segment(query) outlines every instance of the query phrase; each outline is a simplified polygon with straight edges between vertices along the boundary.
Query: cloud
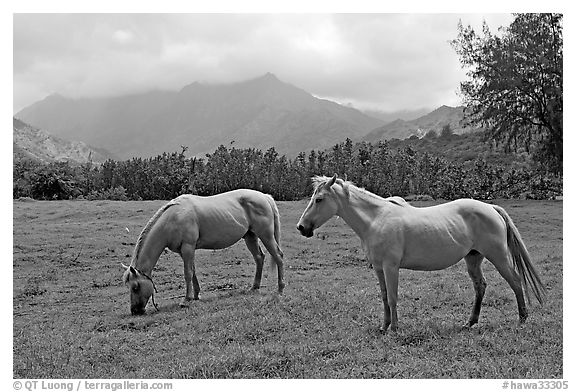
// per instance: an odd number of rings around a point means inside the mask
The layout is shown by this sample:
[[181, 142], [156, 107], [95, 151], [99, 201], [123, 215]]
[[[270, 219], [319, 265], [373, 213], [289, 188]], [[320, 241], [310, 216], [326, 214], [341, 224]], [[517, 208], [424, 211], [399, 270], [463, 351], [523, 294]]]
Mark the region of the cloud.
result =
[[134, 37], [134, 34], [130, 31], [121, 29], [114, 32], [113, 35], [114, 40], [120, 44], [124, 45], [129, 44], [133, 41]]
[[[73, 97], [114, 95], [146, 91], [150, 89], [178, 89], [192, 82], [223, 83], [244, 80], [271, 72], [286, 82], [296, 85], [315, 95], [359, 106], [388, 110], [409, 109], [459, 103], [455, 92], [464, 74], [460, 69], [457, 57], [447, 41], [456, 37], [458, 20], [479, 26], [484, 16], [444, 14], [108, 14], [14, 14], [14, 111], [56, 92]], [[499, 14], [484, 17], [496, 25], [510, 23], [511, 16]]]

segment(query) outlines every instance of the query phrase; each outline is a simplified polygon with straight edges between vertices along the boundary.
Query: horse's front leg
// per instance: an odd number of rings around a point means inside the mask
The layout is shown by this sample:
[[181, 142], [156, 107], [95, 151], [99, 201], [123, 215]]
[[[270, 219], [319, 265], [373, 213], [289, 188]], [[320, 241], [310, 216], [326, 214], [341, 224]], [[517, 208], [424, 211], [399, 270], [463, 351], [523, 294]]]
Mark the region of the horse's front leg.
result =
[[187, 307], [192, 299], [198, 300], [199, 298], [200, 287], [196, 276], [195, 269], [194, 259], [195, 253], [195, 247], [189, 244], [183, 244], [181, 248], [181, 256], [184, 262], [184, 274], [186, 286], [186, 294], [184, 299], [179, 305], [183, 307]]
[[384, 273], [381, 267], [374, 267], [375, 272], [378, 279], [381, 292], [381, 297], [383, 302], [384, 308], [384, 320], [381, 329], [382, 332], [386, 332], [391, 323], [391, 317], [390, 308], [388, 303], [386, 283]]
[[388, 304], [390, 309], [390, 328], [392, 332], [396, 332], [398, 327], [397, 306], [399, 267], [399, 266], [395, 264], [387, 265], [385, 261], [383, 268], [387, 293]]

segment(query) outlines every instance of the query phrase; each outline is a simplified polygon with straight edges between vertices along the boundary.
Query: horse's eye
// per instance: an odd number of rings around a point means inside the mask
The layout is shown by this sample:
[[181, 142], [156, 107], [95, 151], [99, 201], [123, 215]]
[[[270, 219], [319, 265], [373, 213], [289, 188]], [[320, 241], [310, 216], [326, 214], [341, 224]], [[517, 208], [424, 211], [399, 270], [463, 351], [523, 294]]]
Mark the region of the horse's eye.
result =
[[140, 287], [138, 286], [140, 285], [136, 285], [132, 287], [132, 291], [134, 292], [138, 292]]
[[323, 202], [321, 201], [324, 199], [319, 198], [314, 201], [317, 203]]

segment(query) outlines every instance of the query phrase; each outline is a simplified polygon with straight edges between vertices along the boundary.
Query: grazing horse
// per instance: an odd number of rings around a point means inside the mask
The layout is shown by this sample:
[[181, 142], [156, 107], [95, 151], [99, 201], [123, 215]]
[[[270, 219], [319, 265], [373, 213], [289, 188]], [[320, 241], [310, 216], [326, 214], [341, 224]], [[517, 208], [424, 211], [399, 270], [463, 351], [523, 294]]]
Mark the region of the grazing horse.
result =
[[309, 237], [332, 216], [338, 215], [350, 226], [361, 239], [362, 247], [374, 269], [379, 282], [384, 308], [384, 321], [381, 329], [385, 332], [390, 325], [392, 331], [397, 331], [397, 300], [399, 268], [427, 271], [440, 270], [452, 266], [464, 258], [475, 290], [475, 301], [467, 327], [477, 324], [486, 285], [480, 266], [485, 256], [490, 261], [511, 287], [516, 297], [521, 324], [528, 316], [522, 289], [529, 286], [539, 302], [543, 303], [545, 290], [516, 227], [503, 208], [471, 199], [462, 199], [431, 207], [415, 208], [399, 197], [382, 198], [341, 179], [317, 176], [313, 178], [315, 189], [310, 201], [296, 227], [302, 235]]
[[123, 281], [130, 288], [131, 310], [132, 315], [144, 314], [146, 305], [151, 296], [154, 304], [153, 293], [156, 289], [151, 278], [151, 273], [165, 247], [180, 254], [184, 262], [184, 274], [186, 285], [186, 294], [181, 306], [187, 306], [192, 299], [197, 299], [200, 289], [195, 270], [194, 257], [196, 249], [222, 249], [230, 246], [243, 238], [256, 263], [256, 271], [252, 289], [256, 290], [260, 288], [263, 266], [265, 257], [258, 243], [259, 238], [271, 256], [271, 267], [277, 266], [278, 276], [278, 291], [282, 292], [284, 287], [283, 278], [283, 254], [279, 246], [280, 234], [280, 223], [278, 209], [272, 197], [254, 190], [241, 189], [207, 197], [191, 195], [182, 195], [172, 200], [160, 208], [146, 224], [137, 241], [130, 264], [123, 275]]

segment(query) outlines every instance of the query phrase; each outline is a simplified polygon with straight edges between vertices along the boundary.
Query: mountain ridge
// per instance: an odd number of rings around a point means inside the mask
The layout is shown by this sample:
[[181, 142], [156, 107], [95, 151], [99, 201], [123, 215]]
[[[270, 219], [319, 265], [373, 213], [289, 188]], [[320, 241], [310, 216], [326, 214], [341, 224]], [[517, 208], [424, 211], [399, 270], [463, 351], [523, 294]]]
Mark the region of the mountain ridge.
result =
[[181, 146], [187, 146], [189, 154], [198, 155], [212, 152], [221, 144], [264, 149], [275, 147], [279, 153], [292, 155], [312, 149], [324, 149], [345, 138], [359, 139], [376, 127], [383, 125], [384, 121], [368, 116], [357, 109], [345, 107], [333, 102], [315, 97], [303, 90], [279, 79], [269, 72], [263, 76], [245, 81], [227, 84], [206, 84], [195, 82], [187, 85], [176, 91], [158, 91], [105, 98], [86, 98], [72, 99], [57, 95], [52, 95], [21, 110], [15, 116], [32, 125], [46, 130], [59, 137], [80, 141], [106, 149], [123, 159], [153, 156], [163, 152], [179, 150]]
[[429, 113], [412, 120], [407, 121], [398, 119], [388, 123], [373, 130], [363, 137], [362, 140], [370, 142], [376, 142], [380, 140], [395, 139], [405, 139], [413, 135], [420, 137], [424, 136], [428, 131], [435, 131], [438, 135], [444, 126], [449, 125], [454, 134], [460, 134], [474, 131], [478, 129], [469, 126], [464, 123], [464, 112], [465, 108], [462, 106], [452, 107], [447, 105], [443, 105]]

